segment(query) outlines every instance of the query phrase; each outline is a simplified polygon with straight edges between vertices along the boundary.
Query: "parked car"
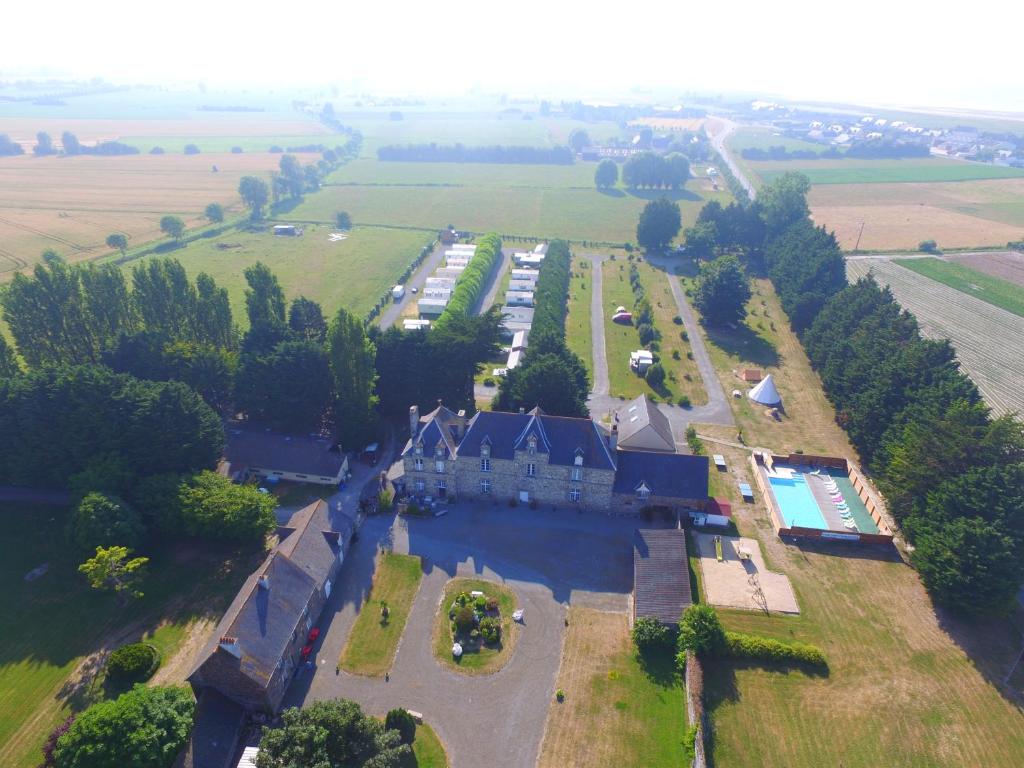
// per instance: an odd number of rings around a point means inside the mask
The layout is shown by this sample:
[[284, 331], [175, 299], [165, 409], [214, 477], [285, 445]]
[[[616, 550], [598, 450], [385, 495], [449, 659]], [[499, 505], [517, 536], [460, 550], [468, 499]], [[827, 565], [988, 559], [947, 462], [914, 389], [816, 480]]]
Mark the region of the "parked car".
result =
[[410, 291], [414, 294], [418, 293], [418, 288], [416, 287], [411, 287]]

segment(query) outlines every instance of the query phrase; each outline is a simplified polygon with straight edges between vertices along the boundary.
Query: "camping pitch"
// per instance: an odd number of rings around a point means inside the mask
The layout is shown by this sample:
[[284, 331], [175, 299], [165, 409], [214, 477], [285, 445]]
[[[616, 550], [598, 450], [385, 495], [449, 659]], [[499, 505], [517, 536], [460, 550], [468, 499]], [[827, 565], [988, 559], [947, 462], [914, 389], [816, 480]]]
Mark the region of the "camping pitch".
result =
[[748, 397], [755, 402], [766, 406], [775, 407], [781, 405], [781, 398], [774, 384], [773, 377], [770, 373], [756, 386], [751, 389], [748, 393]]

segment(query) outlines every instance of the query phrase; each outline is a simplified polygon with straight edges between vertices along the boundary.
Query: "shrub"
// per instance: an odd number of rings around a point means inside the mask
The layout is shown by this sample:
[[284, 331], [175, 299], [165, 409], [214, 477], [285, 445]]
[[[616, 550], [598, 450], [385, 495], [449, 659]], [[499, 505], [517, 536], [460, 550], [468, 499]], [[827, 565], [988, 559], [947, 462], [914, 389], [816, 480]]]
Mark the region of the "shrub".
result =
[[827, 662], [821, 650], [815, 646], [803, 643], [786, 643], [770, 638], [734, 632], [725, 632], [725, 653], [732, 658], [747, 659], [755, 659], [774, 662], [804, 664], [809, 666], [823, 668], [827, 667]]
[[677, 325], [682, 325], [683, 321], [681, 317], [682, 316], [676, 315], [673, 318], [673, 323]]
[[932, 239], [928, 239], [920, 242], [918, 246], [918, 250], [922, 252], [929, 253], [933, 253], [938, 251], [938, 247], [936, 241]]
[[486, 600], [486, 610], [489, 612], [494, 612], [498, 610], [499, 606], [499, 600], [495, 597], [487, 597]]
[[495, 387], [495, 379], [491, 377], [486, 377], [483, 381], [483, 385], [487, 387]]
[[672, 633], [668, 626], [653, 618], [639, 618], [634, 625], [632, 633], [632, 640], [638, 651], [644, 652], [670, 646], [673, 640]]
[[69, 730], [77, 715], [72, 714], [67, 718], [51, 732], [42, 746], [43, 762], [38, 768], [55, 768], [56, 765], [54, 755], [58, 739], [62, 736]]
[[422, 514], [421, 510], [418, 504], [414, 502], [410, 502], [406, 505], [405, 514], [413, 516], [418, 516]]
[[700, 656], [711, 657], [720, 655], [727, 647], [726, 636], [715, 610], [712, 606], [705, 604], [696, 604], [686, 609], [682, 615], [679, 628], [678, 641], [679, 652], [692, 651]]
[[108, 659], [106, 665], [107, 676], [111, 681], [121, 685], [126, 686], [149, 679], [154, 674], [160, 663], [160, 655], [153, 646], [142, 643], [135, 643], [120, 647], [113, 652]]
[[680, 338], [684, 341], [689, 341], [688, 332], [684, 330], [680, 334]]
[[118, 499], [99, 493], [89, 493], [79, 503], [73, 512], [68, 525], [68, 539], [81, 552], [92, 552], [97, 547], [107, 547], [117, 545], [133, 548], [137, 547], [143, 537], [144, 529], [141, 517], [135, 510]]
[[501, 626], [500, 621], [495, 618], [489, 617], [484, 617], [479, 624], [479, 631], [485, 643], [489, 644], [493, 644], [499, 641], [501, 636]]
[[689, 447], [694, 455], [702, 455], [704, 450], [703, 443], [697, 435], [695, 428], [691, 425], [686, 428], [686, 439]]
[[189, 155], [194, 155], [200, 153], [200, 149], [197, 145], [193, 144], [187, 144], [184, 148], [184, 154]]
[[665, 377], [665, 372], [663, 366], [659, 363], [655, 363], [647, 369], [645, 376], [646, 380], [651, 387], [657, 389], [663, 385]]
[[678, 398], [677, 403], [679, 407], [686, 408], [690, 408], [692, 404], [690, 399], [687, 395], [683, 395]]
[[673, 360], [680, 360], [681, 356], [678, 350], [673, 350], [672, 355]]
[[474, 603], [474, 607], [476, 611], [480, 612], [484, 612], [486, 609], [487, 601], [486, 597], [482, 596], [475, 597]]
[[415, 738], [416, 728], [416, 722], [406, 709], [398, 708], [388, 711], [385, 717], [385, 730], [394, 730], [398, 732], [403, 744], [412, 744]]
[[474, 629], [476, 624], [476, 617], [472, 608], [468, 606], [462, 606], [456, 611], [454, 621], [459, 634], [464, 634], [468, 633]]
[[560, 688], [556, 690], [556, 700], [560, 703], [564, 701], [565, 697], [565, 693], [563, 689]]

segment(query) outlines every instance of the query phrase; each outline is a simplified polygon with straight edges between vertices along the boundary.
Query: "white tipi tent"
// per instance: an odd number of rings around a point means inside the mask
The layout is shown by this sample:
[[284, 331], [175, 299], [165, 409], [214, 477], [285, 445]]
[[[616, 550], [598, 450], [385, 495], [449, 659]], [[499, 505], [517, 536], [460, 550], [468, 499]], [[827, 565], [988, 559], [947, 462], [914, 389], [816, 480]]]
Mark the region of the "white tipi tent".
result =
[[773, 378], [770, 373], [758, 384], [748, 392], [748, 396], [752, 401], [767, 406], [773, 407], [781, 405], [781, 398], [774, 384]]

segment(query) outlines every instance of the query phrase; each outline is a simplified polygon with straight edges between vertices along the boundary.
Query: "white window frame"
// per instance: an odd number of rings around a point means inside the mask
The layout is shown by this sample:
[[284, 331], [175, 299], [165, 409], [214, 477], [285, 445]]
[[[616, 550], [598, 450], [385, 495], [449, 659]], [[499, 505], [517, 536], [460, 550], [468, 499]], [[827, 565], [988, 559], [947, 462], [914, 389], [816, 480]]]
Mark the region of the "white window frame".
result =
[[438, 492], [447, 490], [446, 479], [442, 478], [438, 478], [436, 482], [436, 489]]
[[491, 470], [490, 459], [486, 457], [482, 457], [480, 461], [480, 468], [481, 472], [490, 472]]
[[484, 478], [480, 480], [480, 488], [481, 494], [489, 495], [491, 492], [491, 482], [489, 478]]
[[435, 461], [435, 472], [439, 474], [443, 474], [445, 470], [445, 463], [443, 459]]
[[528, 462], [526, 466], [526, 475], [529, 477], [537, 477], [536, 463], [532, 462]]
[[422, 457], [416, 457], [414, 461], [414, 466], [415, 470], [422, 471], [424, 470], [424, 461]]
[[650, 490], [646, 488], [641, 488], [637, 490], [637, 496], [639, 500], [643, 501], [647, 501], [651, 494]]
[[416, 479], [414, 483], [414, 488], [416, 492], [421, 493], [425, 491], [425, 481], [421, 479]]
[[569, 502], [579, 503], [581, 500], [581, 489], [577, 487], [574, 487], [569, 490]]

